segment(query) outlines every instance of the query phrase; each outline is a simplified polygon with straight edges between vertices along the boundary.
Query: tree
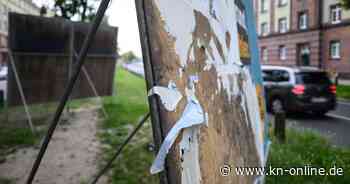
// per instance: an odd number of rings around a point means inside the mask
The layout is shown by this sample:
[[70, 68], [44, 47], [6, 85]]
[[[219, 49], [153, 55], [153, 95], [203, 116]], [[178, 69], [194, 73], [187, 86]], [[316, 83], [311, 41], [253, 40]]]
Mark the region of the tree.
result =
[[71, 20], [72, 18], [76, 18], [80, 21], [87, 22], [85, 21], [90, 21], [94, 18], [95, 14], [96, 4], [97, 0], [55, 0], [54, 8], [55, 16], [56, 16]]
[[40, 16], [45, 16], [47, 13], [47, 7], [46, 6], [42, 6], [40, 9]]
[[350, 0], [340, 0], [342, 1], [342, 5], [347, 9], [350, 9]]
[[126, 62], [129, 62], [135, 59], [137, 59], [137, 56], [131, 51], [129, 51], [121, 55], [121, 59]]

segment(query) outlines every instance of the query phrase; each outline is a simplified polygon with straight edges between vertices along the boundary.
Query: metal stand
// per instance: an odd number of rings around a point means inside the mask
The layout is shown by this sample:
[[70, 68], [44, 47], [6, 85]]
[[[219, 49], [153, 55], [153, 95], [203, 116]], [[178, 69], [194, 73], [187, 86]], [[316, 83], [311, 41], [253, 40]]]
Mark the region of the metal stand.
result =
[[285, 143], [286, 139], [286, 116], [285, 112], [276, 112], [275, 117], [275, 123], [274, 121], [275, 127], [274, 132], [276, 137], [280, 143]]
[[15, 62], [13, 57], [12, 52], [13, 51], [9, 50], [9, 57], [10, 65], [14, 74], [16, 83], [19, 90], [20, 95], [25, 109], [25, 111], [28, 121], [29, 126], [33, 134], [35, 134], [35, 128], [33, 124], [31, 114], [30, 114], [28, 106], [26, 100], [23, 90], [23, 88], [20, 81], [16, 68]]
[[70, 95], [77, 80], [80, 73], [82, 67], [85, 61], [86, 56], [94, 37], [101, 22], [104, 16], [105, 12], [108, 7], [110, 0], [103, 0], [100, 5], [97, 12], [96, 17], [90, 30], [89, 31], [88, 35], [85, 40], [77, 61], [77, 65], [72, 77], [69, 82], [64, 94], [61, 99], [53, 119], [50, 125], [41, 147], [38, 155], [34, 163], [29, 176], [26, 183], [28, 184], [32, 184], [43, 157], [47, 149], [48, 145], [57, 126], [65, 106]]

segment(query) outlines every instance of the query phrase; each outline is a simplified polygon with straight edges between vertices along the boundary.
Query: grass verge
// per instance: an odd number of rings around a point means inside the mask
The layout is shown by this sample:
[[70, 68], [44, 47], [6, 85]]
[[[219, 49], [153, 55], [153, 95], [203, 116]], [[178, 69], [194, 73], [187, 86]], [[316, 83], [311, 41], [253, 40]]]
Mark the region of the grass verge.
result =
[[344, 85], [338, 85], [337, 88], [337, 97], [350, 100], [350, 86]]
[[325, 168], [327, 172], [332, 167], [342, 168], [344, 176], [290, 176], [286, 175], [282, 176], [268, 176], [266, 182], [268, 184], [297, 184], [346, 184], [350, 183], [350, 149], [332, 147], [326, 139], [316, 133], [309, 131], [299, 131], [292, 129], [287, 131], [287, 135], [288, 141], [284, 144], [278, 144], [276, 140], [273, 138], [273, 143], [271, 147], [268, 163], [267, 165], [273, 167], [281, 167], [286, 169], [299, 167], [310, 166], [318, 168]]
[[[139, 119], [146, 114], [148, 110], [145, 80], [134, 75], [122, 69], [117, 69], [115, 82], [116, 92], [115, 96], [104, 98], [104, 107], [105, 107], [109, 117], [103, 121], [102, 126], [103, 131], [99, 135], [106, 146], [104, 146], [105, 159], [109, 159], [136, 125]], [[151, 122], [146, 122], [146, 123], [123, 152], [120, 158], [115, 162], [110, 174], [111, 176], [111, 183], [126, 184], [154, 184], [158, 183], [158, 177], [149, 175], [149, 168], [154, 158], [154, 153], [147, 150], [148, 144], [152, 142]]]
[[34, 145], [38, 140], [38, 136], [33, 135], [30, 129], [28, 128], [0, 128], [0, 150], [3, 149], [10, 148], [16, 146], [27, 146]]
[[6, 178], [0, 178], [0, 184], [14, 184], [14, 181]]
[[[32, 134], [31, 130], [28, 128], [16, 128], [0, 127], [0, 163], [4, 162], [6, 160], [6, 156], [12, 153], [18, 149], [19, 148], [23, 147], [32, 146], [38, 143], [42, 134], [42, 132], [38, 132], [37, 135]], [[4, 178], [0, 178], [0, 184], [5, 184], [10, 183], [11, 180]]]

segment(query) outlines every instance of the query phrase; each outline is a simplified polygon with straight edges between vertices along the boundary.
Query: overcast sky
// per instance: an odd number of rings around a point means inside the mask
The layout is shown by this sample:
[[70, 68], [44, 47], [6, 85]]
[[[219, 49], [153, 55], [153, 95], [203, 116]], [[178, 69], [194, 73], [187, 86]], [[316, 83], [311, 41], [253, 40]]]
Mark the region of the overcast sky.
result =
[[[133, 51], [136, 55], [141, 57], [142, 55], [139, 38], [138, 26], [137, 21], [135, 6], [134, 0], [112, 0], [111, 4], [107, 11], [107, 15], [109, 16], [109, 22], [111, 26], [115, 26], [119, 27], [118, 42], [121, 53], [129, 51]], [[53, 0], [32, 0], [39, 6], [45, 5], [51, 7], [53, 6]]]

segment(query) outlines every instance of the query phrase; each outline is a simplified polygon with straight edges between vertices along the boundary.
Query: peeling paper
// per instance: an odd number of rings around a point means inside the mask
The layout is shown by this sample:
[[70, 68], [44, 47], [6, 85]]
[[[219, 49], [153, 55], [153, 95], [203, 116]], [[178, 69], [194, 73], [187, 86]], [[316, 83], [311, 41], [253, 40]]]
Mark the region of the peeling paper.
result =
[[169, 88], [158, 86], [154, 86], [149, 92], [148, 96], [151, 96], [155, 94], [159, 95], [162, 103], [167, 111], [175, 111], [178, 103], [179, 103], [182, 98], [182, 94], [178, 91], [175, 83], [171, 81], [170, 80], [168, 87]]
[[[245, 17], [241, 17], [235, 5], [235, 1], [192, 0], [183, 0], [179, 1], [167, 0], [155, 0], [157, 7], [164, 22], [166, 31], [174, 38], [175, 46], [175, 50], [180, 60], [181, 67], [186, 68], [188, 61], [194, 62], [194, 55], [192, 46], [197, 44], [197, 47], [205, 46], [204, 41], [192, 36], [196, 26], [194, 11], [200, 12], [203, 16], [207, 18], [211, 29], [217, 40], [211, 39], [206, 47], [205, 52], [207, 57], [203, 71], [208, 71], [214, 69], [218, 74], [217, 85], [215, 91], [215, 96], [222, 92], [226, 93], [230, 102], [237, 95], [242, 96], [242, 108], [247, 117], [246, 122], [251, 124], [255, 138], [255, 144], [257, 148], [261, 163], [263, 163], [265, 154], [263, 144], [263, 136], [259, 111], [259, 104], [257, 100], [256, 88], [249, 71], [248, 67], [244, 66], [240, 58], [238, 32], [237, 23], [241, 24], [244, 28]], [[173, 137], [167, 141], [175, 141], [177, 134], [182, 130], [181, 126], [177, 124], [183, 123], [181, 118], [171, 131], [174, 131], [166, 137], [171, 136]], [[167, 148], [163, 148], [163, 160], [160, 167], [163, 167], [165, 157], [173, 142], [170, 142]], [[247, 77], [243, 80], [242, 89], [238, 82], [240, 75]], [[226, 33], [230, 34], [229, 40], [229, 45], [226, 44]], [[186, 91], [186, 95], [194, 92], [192, 91]], [[182, 12], [182, 16], [178, 16], [178, 12]], [[219, 114], [222, 114], [221, 109], [218, 109]], [[220, 49], [218, 47], [216, 41], [219, 43]], [[186, 117], [186, 112], [182, 115]], [[186, 129], [184, 133], [190, 131]], [[189, 176], [185, 175], [182, 179]], [[182, 127], [190, 127], [188, 125]], [[187, 115], [192, 117], [192, 114]], [[185, 19], [182, 17], [188, 17]]]
[[196, 126], [184, 130], [183, 134], [182, 139], [179, 144], [180, 149], [180, 153], [182, 162], [181, 165], [183, 172], [181, 172], [182, 175], [181, 180], [181, 184], [200, 184], [201, 180], [201, 176], [199, 158], [199, 141], [200, 127]]
[[265, 162], [264, 151], [264, 139], [261, 125], [261, 121], [260, 112], [257, 94], [256, 91], [256, 87], [255, 84], [254, 84], [248, 68], [244, 68], [242, 72], [244, 75], [245, 79], [243, 82], [243, 96], [242, 103], [241, 105], [244, 110], [246, 114], [246, 118], [247, 118], [249, 117], [250, 121], [248, 119], [245, 121], [248, 123], [250, 122], [253, 130], [255, 142], [255, 145], [257, 149], [260, 160], [260, 164], [263, 166]]
[[209, 115], [206, 111], [205, 116], [205, 124], [208, 128], [209, 126]]
[[155, 160], [152, 165], [150, 170], [151, 174], [155, 174], [160, 172], [165, 169], [164, 168], [165, 159], [170, 149], [174, 143], [177, 137], [181, 130], [198, 125], [199, 125], [203, 124], [205, 120], [203, 110], [195, 96], [190, 96], [188, 100], [188, 104], [186, 106], [181, 118], [180, 118], [169, 132], [160, 148]]
[[[243, 65], [240, 59], [238, 36], [230, 36], [230, 45], [226, 45], [226, 35], [227, 31], [231, 35], [238, 35], [237, 20], [235, 1], [223, 1], [201, 0], [183, 0], [179, 1], [167, 0], [155, 0], [158, 9], [161, 17], [164, 21], [166, 30], [174, 39], [176, 52], [180, 60], [181, 67], [186, 68], [188, 61], [194, 62], [194, 56], [192, 44], [198, 45], [200, 47], [205, 46], [204, 41], [199, 39], [194, 40], [192, 34], [196, 27], [196, 23], [194, 11], [200, 12], [203, 16], [207, 18], [213, 33], [217, 37], [223, 57], [221, 56], [213, 38], [209, 41], [209, 46], [206, 50], [207, 59], [206, 64], [203, 70], [208, 72], [213, 66], [216, 70], [220, 78], [218, 82], [218, 86], [219, 90], [224, 89], [229, 97], [229, 101], [231, 101], [231, 96], [237, 95], [232, 90], [232, 86], [235, 90], [239, 87], [233, 85], [231, 81], [235, 80], [235, 71], [228, 69], [224, 70], [223, 68], [231, 67], [234, 69]], [[209, 48], [212, 52], [212, 57], [207, 51]], [[178, 16], [178, 12], [182, 12], [182, 16]], [[188, 17], [185, 19], [182, 17]]]

